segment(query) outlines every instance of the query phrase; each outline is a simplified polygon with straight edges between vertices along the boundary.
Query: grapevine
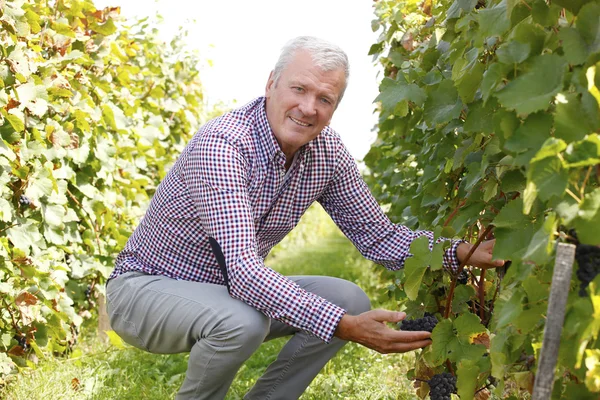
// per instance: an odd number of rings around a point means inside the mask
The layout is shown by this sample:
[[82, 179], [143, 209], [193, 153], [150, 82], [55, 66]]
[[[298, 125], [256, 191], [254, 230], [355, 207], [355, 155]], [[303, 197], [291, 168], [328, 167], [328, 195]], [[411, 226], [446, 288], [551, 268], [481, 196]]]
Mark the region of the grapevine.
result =
[[440, 247], [413, 245], [403, 271], [395, 272], [394, 296], [410, 316], [427, 312], [442, 316], [432, 333], [433, 344], [418, 354], [413, 372], [416, 380], [429, 380], [431, 370], [443, 368], [456, 378], [457, 395], [468, 398], [487, 388], [486, 382], [494, 382], [494, 394], [499, 397], [529, 397], [543, 334], [557, 242], [578, 240], [577, 260], [579, 267], [572, 283], [583, 297], [569, 296], [554, 395], [565, 398], [597, 398], [600, 391], [600, 371], [596, 368], [600, 346], [595, 311], [600, 289], [597, 251], [600, 221], [600, 53], [595, 37], [600, 31], [600, 2], [596, 0], [568, 1], [443, 0], [436, 2], [405, 0], [380, 0], [374, 5], [380, 36], [369, 52], [383, 65], [383, 78], [380, 84], [378, 138], [364, 159], [369, 171], [365, 180], [392, 220], [414, 229], [434, 230], [436, 236], [459, 238], [471, 243], [495, 238], [494, 258], [508, 260], [501, 269], [468, 269], [468, 261], [450, 274], [441, 267]]

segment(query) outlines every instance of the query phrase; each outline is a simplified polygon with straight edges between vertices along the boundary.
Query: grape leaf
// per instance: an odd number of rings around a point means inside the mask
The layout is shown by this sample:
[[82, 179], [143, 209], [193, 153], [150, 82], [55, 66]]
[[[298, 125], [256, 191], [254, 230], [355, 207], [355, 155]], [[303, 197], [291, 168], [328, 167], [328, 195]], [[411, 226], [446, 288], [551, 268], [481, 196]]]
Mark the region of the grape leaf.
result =
[[453, 82], [450, 80], [443, 80], [432, 93], [430, 93], [424, 106], [424, 117], [433, 123], [438, 124], [446, 123], [459, 116], [462, 109], [462, 103], [459, 97], [457, 89], [453, 86]]
[[457, 393], [461, 399], [472, 399], [477, 387], [477, 378], [480, 371], [476, 361], [472, 360], [463, 360], [458, 363], [457, 374]]
[[565, 69], [565, 62], [560, 56], [553, 54], [549, 54], [536, 57], [527, 71], [510, 82], [501, 90], [495, 93], [495, 95], [503, 106], [515, 110], [520, 114], [527, 114], [548, 108], [552, 99], [562, 88]]

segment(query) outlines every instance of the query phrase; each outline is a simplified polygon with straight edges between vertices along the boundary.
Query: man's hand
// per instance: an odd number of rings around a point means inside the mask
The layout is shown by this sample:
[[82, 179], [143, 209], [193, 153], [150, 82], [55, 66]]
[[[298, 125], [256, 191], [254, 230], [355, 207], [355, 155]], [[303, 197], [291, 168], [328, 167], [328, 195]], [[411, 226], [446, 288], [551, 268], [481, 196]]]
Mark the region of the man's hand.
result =
[[422, 348], [430, 344], [431, 332], [421, 331], [414, 332], [395, 330], [387, 326], [385, 322], [397, 323], [404, 319], [407, 315], [403, 312], [396, 312], [378, 309], [369, 311], [356, 316], [352, 316], [347, 314], [342, 317], [334, 335], [341, 339], [358, 343], [383, 354], [392, 353], [402, 353]]
[[[495, 239], [491, 240], [483, 241], [471, 256], [467, 263], [472, 266], [485, 269], [490, 268], [495, 268], [503, 266], [505, 262], [504, 260], [498, 260], [492, 261], [492, 253], [495, 243]], [[473, 246], [472, 244], [462, 243], [457, 248], [457, 256], [460, 263], [464, 261]]]

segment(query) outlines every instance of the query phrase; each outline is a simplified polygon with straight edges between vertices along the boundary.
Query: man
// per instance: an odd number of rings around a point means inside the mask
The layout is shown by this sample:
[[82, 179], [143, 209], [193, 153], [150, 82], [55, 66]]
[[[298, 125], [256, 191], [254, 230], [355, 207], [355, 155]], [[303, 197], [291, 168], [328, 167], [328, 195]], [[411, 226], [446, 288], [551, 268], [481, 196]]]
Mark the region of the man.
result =
[[[413, 239], [426, 234], [433, 243], [432, 232], [413, 232], [388, 220], [367, 189], [350, 154], [328, 124], [345, 91], [349, 73], [347, 55], [338, 47], [312, 37], [298, 37], [287, 44], [267, 82], [265, 96], [208, 123], [194, 136], [158, 189], [145, 216], [119, 256], [107, 287], [108, 311], [113, 329], [128, 343], [155, 353], [190, 352], [187, 374], [177, 399], [223, 399], [239, 367], [266, 340], [285, 335], [292, 338], [245, 398], [250, 399], [297, 399], [325, 364], [349, 340], [384, 353], [411, 351], [429, 345], [430, 332], [403, 332], [388, 328], [384, 322], [399, 322], [405, 313], [371, 309], [368, 297], [353, 283], [336, 278], [311, 276], [284, 277], [263, 264], [268, 253], [298, 222], [302, 213], [317, 200], [364, 256], [394, 270], [402, 267]], [[471, 247], [460, 241], [453, 241], [444, 258], [445, 267], [455, 269]], [[484, 268], [503, 264], [491, 261], [492, 242], [486, 242], [471, 256], [471, 263]]]

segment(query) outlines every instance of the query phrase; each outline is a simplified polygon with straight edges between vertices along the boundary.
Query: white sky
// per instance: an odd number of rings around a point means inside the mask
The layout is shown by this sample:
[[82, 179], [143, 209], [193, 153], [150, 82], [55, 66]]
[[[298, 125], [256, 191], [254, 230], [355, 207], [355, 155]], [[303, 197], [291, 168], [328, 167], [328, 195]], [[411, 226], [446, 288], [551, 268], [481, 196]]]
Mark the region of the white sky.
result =
[[345, 95], [332, 120], [332, 127], [339, 132], [352, 155], [359, 160], [363, 158], [376, 135], [372, 130], [377, 121], [373, 101], [378, 93], [377, 70], [367, 52], [378, 36], [371, 29], [371, 21], [374, 17], [371, 0], [306, 0], [302, 1], [272, 0], [154, 0], [95, 0], [96, 8], [121, 5], [121, 12], [125, 17], [138, 16], [153, 16], [158, 12], [165, 20], [161, 26], [167, 42], [181, 25], [189, 28], [188, 47], [199, 50], [202, 60], [201, 77], [205, 90], [205, 98], [210, 103], [221, 101], [239, 106], [264, 93], [265, 84], [283, 45], [291, 38], [302, 35], [317, 36], [337, 44], [347, 52], [350, 62], [350, 81]]

